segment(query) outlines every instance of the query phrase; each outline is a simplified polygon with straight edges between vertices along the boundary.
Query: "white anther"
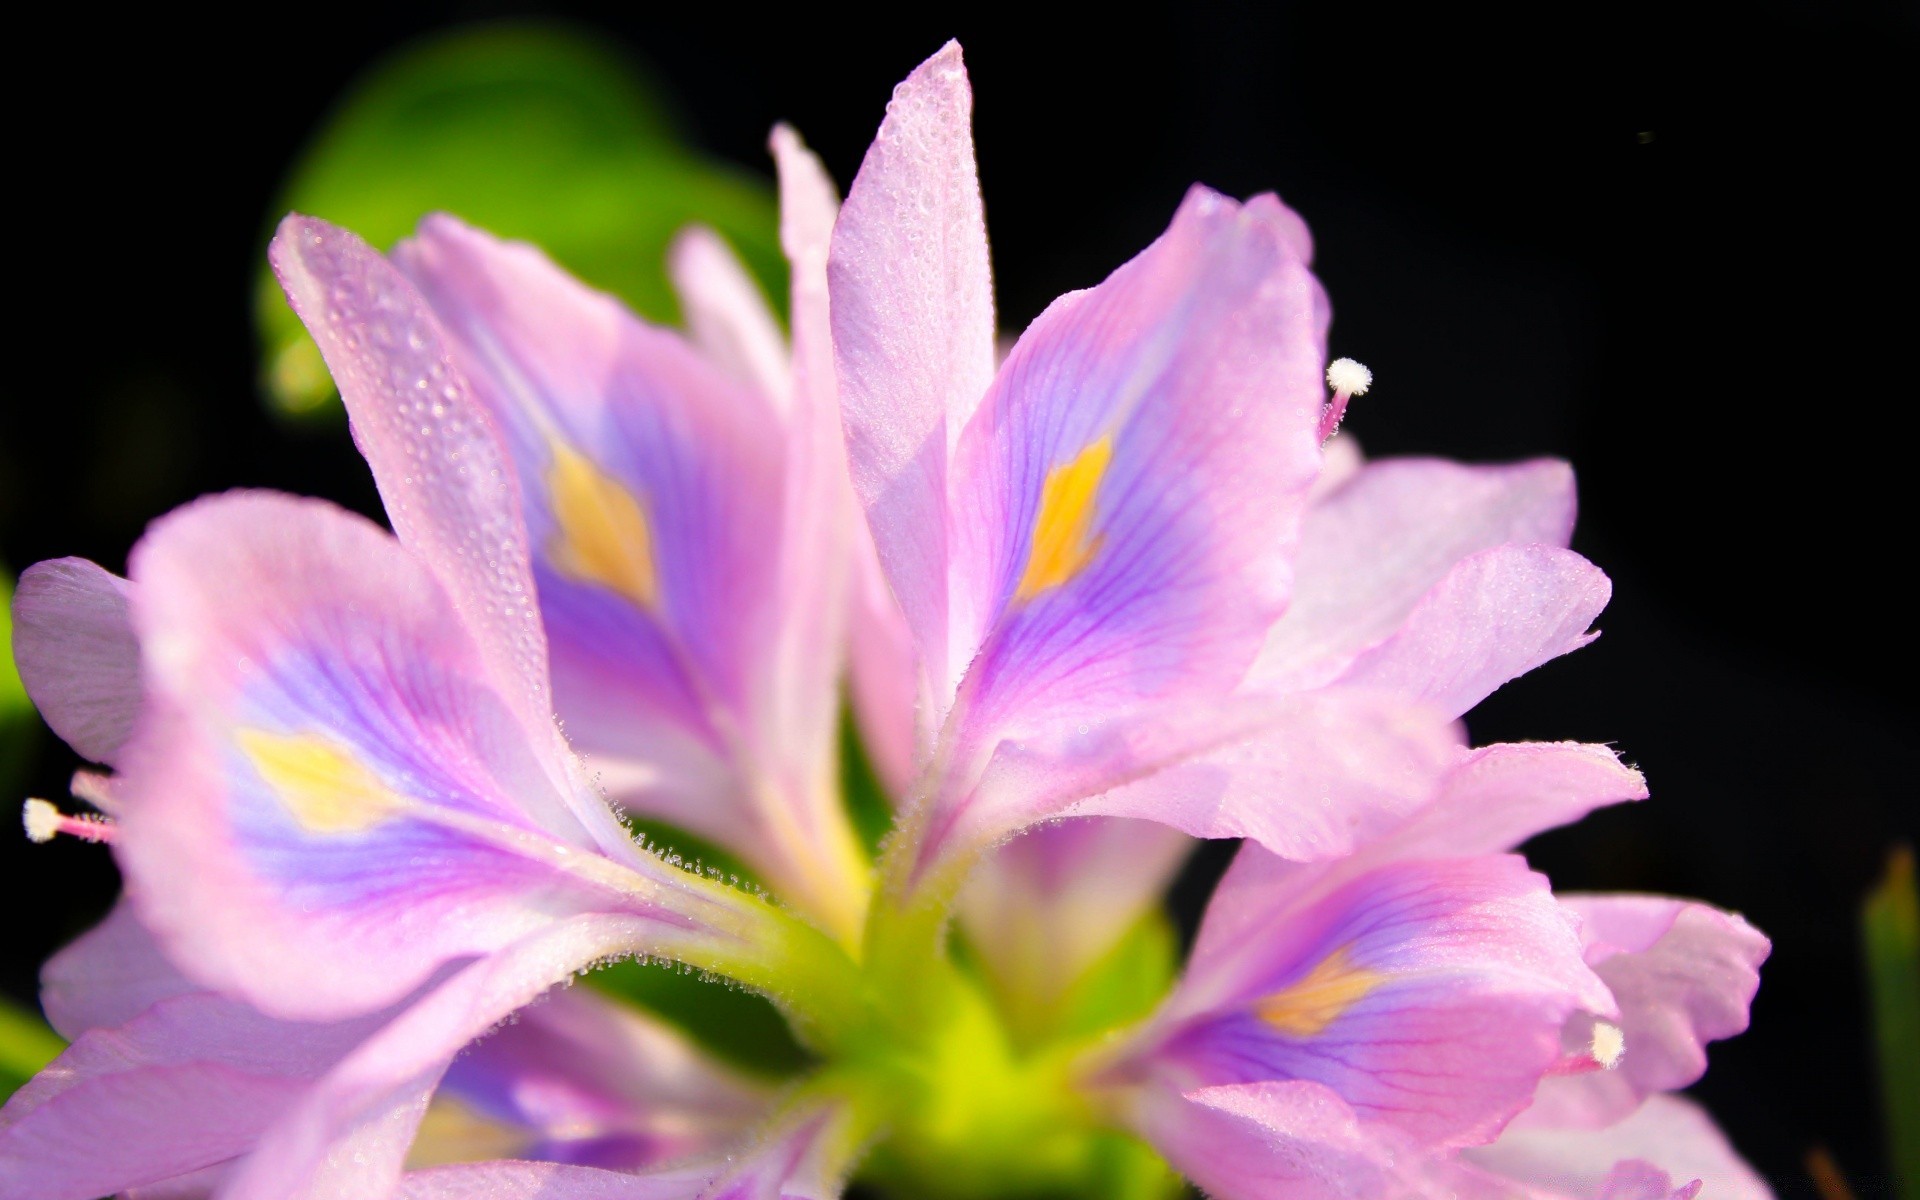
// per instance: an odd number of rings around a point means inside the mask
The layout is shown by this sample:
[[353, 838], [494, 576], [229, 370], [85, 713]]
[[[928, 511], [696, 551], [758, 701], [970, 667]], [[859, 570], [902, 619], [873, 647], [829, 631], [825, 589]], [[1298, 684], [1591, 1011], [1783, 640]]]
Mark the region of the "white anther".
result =
[[1329, 363], [1326, 373], [1327, 382], [1335, 393], [1350, 396], [1365, 395], [1372, 382], [1372, 372], [1366, 367], [1352, 358], [1341, 357]]
[[1619, 1027], [1604, 1021], [1597, 1021], [1593, 1028], [1590, 1052], [1594, 1060], [1602, 1067], [1610, 1070], [1617, 1066], [1624, 1054], [1625, 1044], [1624, 1033]]
[[56, 806], [42, 799], [30, 798], [25, 801], [22, 811], [22, 824], [28, 839], [35, 843], [45, 843], [50, 841], [59, 833], [62, 822], [62, 814]]

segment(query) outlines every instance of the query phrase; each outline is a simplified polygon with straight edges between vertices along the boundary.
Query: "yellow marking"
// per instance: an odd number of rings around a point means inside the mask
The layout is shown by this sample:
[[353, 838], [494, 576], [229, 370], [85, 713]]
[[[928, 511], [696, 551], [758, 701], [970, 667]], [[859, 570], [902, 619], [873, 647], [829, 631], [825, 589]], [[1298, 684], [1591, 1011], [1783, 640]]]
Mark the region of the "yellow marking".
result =
[[310, 832], [323, 835], [362, 832], [395, 815], [404, 803], [349, 753], [319, 735], [281, 734], [258, 730], [240, 730], [236, 739], [259, 773], [298, 822]]
[[1320, 962], [1305, 976], [1283, 990], [1260, 1001], [1254, 1008], [1258, 1016], [1284, 1033], [1305, 1037], [1319, 1034], [1355, 1003], [1386, 979], [1386, 975], [1352, 963], [1343, 947]]
[[557, 441], [552, 443], [553, 461], [546, 478], [557, 528], [547, 547], [548, 557], [558, 571], [575, 580], [607, 587], [646, 609], [654, 606], [659, 595], [648, 521], [636, 497], [578, 453]]
[[1024, 602], [1044, 591], [1065, 584], [1083, 570], [1099, 548], [1102, 539], [1091, 532], [1093, 501], [1113, 456], [1112, 436], [1105, 436], [1087, 446], [1073, 460], [1050, 469], [1045, 480], [1031, 538], [1027, 562], [1014, 599]]

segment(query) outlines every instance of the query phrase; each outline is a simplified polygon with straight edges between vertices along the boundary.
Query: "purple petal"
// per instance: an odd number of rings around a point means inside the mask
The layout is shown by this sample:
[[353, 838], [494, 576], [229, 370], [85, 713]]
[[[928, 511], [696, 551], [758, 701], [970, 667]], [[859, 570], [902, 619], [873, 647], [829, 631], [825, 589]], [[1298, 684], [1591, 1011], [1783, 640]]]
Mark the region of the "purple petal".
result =
[[1458, 563], [1469, 556], [1505, 544], [1567, 545], [1574, 517], [1573, 477], [1565, 464], [1548, 460], [1501, 467], [1470, 467], [1435, 459], [1387, 459], [1360, 466], [1356, 455], [1336, 455], [1345, 437], [1330, 444], [1320, 487], [1349, 460], [1351, 476], [1314, 502], [1302, 524], [1293, 597], [1286, 614], [1272, 627], [1249, 684], [1285, 690], [1315, 686], [1335, 678], [1360, 653], [1398, 631], [1418, 602]]
[[783, 425], [769, 398], [728, 378], [674, 333], [642, 324], [612, 299], [573, 280], [531, 245], [501, 242], [446, 217], [433, 217], [393, 255], [450, 331], [456, 359], [507, 440], [530, 536], [534, 579], [552, 656], [556, 708], [572, 740], [629, 809], [683, 823], [703, 834], [751, 853], [753, 840], [739, 832], [760, 825], [732, 774], [741, 756], [758, 757], [757, 720], [774, 658], [784, 482]]
[[707, 228], [696, 226], [683, 231], [668, 250], [668, 270], [680, 302], [689, 336], [704, 357], [737, 382], [755, 390], [783, 408], [790, 402], [791, 368], [782, 332], [758, 285], [724, 240]]
[[889, 580], [937, 688], [947, 688], [963, 663], [947, 659], [948, 461], [963, 427], [993, 380], [995, 363], [992, 282], [970, 130], [972, 99], [959, 45], [951, 41], [898, 86], [833, 232], [830, 262], [833, 341], [854, 484]]
[[1200, 838], [1248, 837], [1285, 858], [1305, 861], [1341, 856], [1397, 827], [1429, 801], [1459, 754], [1458, 733], [1430, 712], [1395, 698], [1356, 690], [1332, 689], [1277, 700], [1246, 732], [1135, 782], [1129, 782], [1074, 806], [1074, 811], [1140, 817], [1160, 821]]
[[387, 1194], [397, 1184], [409, 1145], [431, 1095], [454, 1056], [489, 1029], [595, 961], [624, 952], [646, 938], [644, 923], [624, 916], [593, 914], [560, 921], [460, 970], [408, 1008], [349, 1054], [272, 1126], [223, 1191], [223, 1200], [348, 1200]]
[[[115, 847], [140, 914], [187, 973], [283, 1016], [333, 1017], [374, 1008], [410, 991], [447, 959], [494, 949], [570, 910], [632, 905], [590, 878], [641, 879], [604, 858], [507, 705], [464, 626], [446, 619], [446, 593], [389, 534], [322, 503], [258, 493], [204, 499], [156, 523], [134, 552], [135, 622], [144, 646], [149, 710], [123, 760], [124, 815]], [[666, 870], [635, 851], [634, 870]]]
[[772, 1098], [768, 1091], [716, 1062], [672, 1027], [578, 987], [559, 992], [531, 1007], [460, 1056], [448, 1072], [435, 1101], [451, 1098], [482, 1117], [528, 1132], [529, 1157], [634, 1171], [715, 1149], [744, 1135], [767, 1112]]
[[1542, 1127], [1599, 1128], [1632, 1113], [1647, 1096], [1688, 1086], [1698, 1080], [1707, 1067], [1706, 1043], [1736, 1035], [1747, 1029], [1750, 1005], [1759, 985], [1758, 968], [1770, 952], [1770, 941], [1740, 917], [1702, 904], [1656, 895], [1562, 896], [1562, 903], [1581, 918], [1587, 961], [1608, 986], [1618, 1004], [1625, 1049], [1616, 1067], [1548, 1080], [1523, 1122]]
[[1463, 559], [1415, 606], [1398, 632], [1357, 657], [1340, 678], [1343, 683], [1390, 691], [1431, 704], [1451, 717], [1461, 715], [1502, 684], [1547, 661], [1585, 645], [1598, 635], [1586, 632], [1611, 595], [1611, 583], [1604, 574], [1574, 552], [1547, 546], [1500, 546]]
[[1082, 818], [1032, 828], [1000, 848], [976, 868], [960, 898], [958, 912], [962, 928], [1012, 1011], [1045, 1013], [1157, 903], [1193, 847], [1191, 839], [1161, 824], [1126, 819]]
[[912, 634], [882, 572], [868, 533], [856, 530], [849, 674], [850, 698], [864, 745], [876, 775], [890, 797], [902, 797], [923, 765], [920, 747], [931, 743], [931, 732], [921, 722], [933, 705], [922, 697], [924, 679], [917, 667]]
[[1320, 350], [1307, 318], [1314, 281], [1279, 233], [1284, 211], [1270, 195], [1242, 204], [1195, 188], [1161, 238], [1097, 287], [1058, 299], [1021, 337], [960, 443], [952, 475], [952, 644], [956, 663], [970, 660], [965, 688], [968, 727], [1018, 735], [1139, 705], [1223, 694], [1241, 678], [1288, 596], [1288, 551], [1321, 455], [1312, 428], [1321, 401]]
[[1455, 762], [1405, 822], [1356, 841], [1346, 856], [1302, 862], [1267, 853], [1240, 853], [1209, 906], [1195, 947], [1195, 961], [1231, 953], [1233, 948], [1258, 936], [1269, 913], [1301, 904], [1380, 866], [1401, 861], [1478, 855], [1508, 850], [1541, 830], [1571, 821], [1602, 804], [1645, 797], [1644, 780], [1607, 748], [1569, 743], [1524, 743], [1455, 751]]
[[178, 972], [134, 913], [133, 906], [122, 899], [99, 924], [51, 957], [41, 970], [41, 1003], [50, 1024], [71, 1041], [90, 1030], [124, 1025], [160, 1001], [201, 989]]
[[1518, 743], [1493, 745], [1468, 751], [1451, 771], [1438, 796], [1386, 842], [1368, 851], [1373, 862], [1392, 857], [1436, 857], [1510, 850], [1539, 832], [1574, 822], [1593, 809], [1615, 803], [1645, 799], [1648, 794], [1643, 777], [1607, 747], [1574, 743]]
[[705, 1169], [684, 1169], [668, 1173], [636, 1175], [621, 1171], [541, 1162], [501, 1161], [436, 1167], [407, 1173], [401, 1181], [398, 1200], [625, 1200], [704, 1200], [704, 1191], [712, 1175]]
[[831, 787], [805, 786], [805, 782], [835, 778], [842, 664], [845, 658], [857, 513], [850, 485], [833, 368], [826, 276], [828, 245], [838, 205], [833, 185], [818, 160], [789, 128], [776, 128], [771, 141], [780, 174], [782, 237], [792, 274], [794, 401], [788, 433], [789, 458], [783, 501], [778, 593], [781, 618], [774, 644], [772, 675], [760, 720], [761, 754], [790, 775], [793, 816], [808, 832], [793, 854], [816, 861], [857, 854], [842, 820], [840, 799]]
[[356, 441], [372, 468], [390, 520], [400, 539], [430, 567], [469, 629], [510, 704], [530, 730], [552, 732], [545, 642], [535, 607], [526, 531], [516, 502], [513, 470], [494, 428], [453, 361], [453, 347], [418, 293], [394, 267], [353, 234], [310, 218], [289, 215], [282, 223], [268, 254], [290, 301], [317, 341], [349, 412]]
[[1305, 1082], [1270, 1082], [1195, 1089], [1183, 1095], [1154, 1089], [1143, 1094], [1133, 1115], [1134, 1123], [1172, 1165], [1216, 1200], [1367, 1200], [1387, 1194], [1392, 1160], [1387, 1148], [1363, 1132], [1352, 1111], [1328, 1088]]
[[21, 575], [13, 601], [13, 653], [21, 682], [48, 725], [82, 757], [100, 763], [114, 763], [131, 731], [140, 703], [139, 652], [128, 614], [128, 582], [83, 559], [70, 558], [36, 563]]
[[1699, 1179], [1701, 1196], [1717, 1200], [1771, 1200], [1772, 1190], [1738, 1155], [1702, 1109], [1678, 1095], [1653, 1096], [1627, 1119], [1606, 1129], [1554, 1131], [1514, 1126], [1493, 1145], [1467, 1150], [1462, 1157], [1478, 1168], [1537, 1190], [1540, 1196], [1578, 1200], [1600, 1200], [1610, 1182], [1617, 1188], [1626, 1181], [1617, 1171], [1623, 1162], [1645, 1164], [1664, 1172], [1677, 1187]]
[[202, 991], [163, 999], [123, 1024], [83, 1032], [63, 1054], [14, 1095], [0, 1115], [0, 1176], [47, 1200], [81, 1200], [165, 1181], [225, 1162], [249, 1150], [265, 1128], [332, 1064], [377, 1027], [384, 1015], [327, 1025], [275, 1020], [237, 1002]]
[[[1159, 1019], [1143, 1067], [1176, 1089], [1300, 1078], [1324, 1084], [1342, 1097], [1365, 1121], [1386, 1124], [1427, 1145], [1464, 1145], [1487, 1141], [1530, 1100], [1541, 1077], [1561, 1059], [1560, 1028], [1576, 1010], [1602, 1011], [1611, 1004], [1605, 988], [1582, 961], [1573, 924], [1554, 902], [1545, 882], [1514, 855], [1390, 865], [1316, 894], [1265, 908], [1258, 932], [1233, 946], [1203, 946]], [[1231, 875], [1215, 895], [1214, 905], [1245, 906], [1265, 897], [1241, 897]], [[1249, 845], [1241, 855], [1265, 853]]]

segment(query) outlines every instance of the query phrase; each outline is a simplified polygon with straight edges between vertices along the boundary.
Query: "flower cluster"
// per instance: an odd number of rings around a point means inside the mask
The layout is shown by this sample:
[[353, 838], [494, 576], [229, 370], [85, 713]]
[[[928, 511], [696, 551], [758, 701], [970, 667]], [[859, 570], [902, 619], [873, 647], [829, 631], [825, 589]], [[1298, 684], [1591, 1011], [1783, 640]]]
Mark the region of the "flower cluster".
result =
[[[1678, 1090], [1702, 1074], [1705, 1043], [1743, 1030], [1767, 941], [1734, 915], [1660, 896], [1559, 896], [1511, 850], [1534, 833], [1646, 792], [1608, 748], [1559, 742], [1467, 747], [1456, 719], [1504, 681], [1586, 643], [1609, 583], [1568, 545], [1575, 500], [1565, 466], [1362, 460], [1335, 428], [1368, 372], [1324, 355], [1329, 316], [1304, 223], [1270, 194], [1241, 203], [1196, 186], [1160, 238], [1094, 288], [1060, 297], [1000, 356], [960, 50], [949, 45], [901, 84], [845, 202], [791, 130], [773, 134], [792, 283], [790, 337], [717, 238], [689, 232], [671, 259], [688, 332], [649, 327], [529, 249], [436, 216], [387, 256], [325, 222], [289, 216], [271, 247], [273, 266], [333, 372], [393, 532], [319, 502], [254, 491], [204, 498], [155, 523], [122, 578], [75, 559], [29, 569], [16, 598], [17, 661], [42, 714], [98, 771], [74, 782], [105, 819], [29, 804], [28, 831], [108, 840], [127, 880], [120, 908], [45, 968], [45, 1010], [73, 1045], [0, 1115], [0, 1191], [21, 1196], [413, 1197], [818, 1200], [859, 1179], [891, 1195], [1172, 1195], [1189, 1181], [1215, 1197], [1764, 1197], [1766, 1189]], [[812, 1059], [783, 1080], [726, 1067], [674, 1025], [568, 979], [626, 957], [673, 962], [769, 996]], [[1177, 979], [1156, 904], [1196, 838], [1244, 838]], [[848, 816], [840, 750], [843, 686], [895, 817], [876, 849]], [[724, 848], [758, 886], [647, 849], [635, 820]]]

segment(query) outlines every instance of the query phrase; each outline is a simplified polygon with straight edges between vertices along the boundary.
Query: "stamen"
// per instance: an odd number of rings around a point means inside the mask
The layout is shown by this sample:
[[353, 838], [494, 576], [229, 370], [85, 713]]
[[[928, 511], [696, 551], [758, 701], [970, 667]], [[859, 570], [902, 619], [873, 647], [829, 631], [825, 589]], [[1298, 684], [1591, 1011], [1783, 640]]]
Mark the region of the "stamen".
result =
[[33, 842], [44, 844], [62, 833], [88, 842], [105, 843], [113, 841], [116, 833], [115, 826], [108, 818], [93, 816], [74, 816], [63, 813], [54, 804], [42, 799], [30, 798], [25, 801], [22, 811], [22, 824], [27, 837]]
[[1336, 432], [1352, 397], [1366, 394], [1372, 382], [1372, 372], [1354, 359], [1342, 357], [1331, 362], [1326, 370], [1326, 379], [1334, 395], [1323, 411], [1318, 428], [1318, 437], [1323, 443]]
[[1593, 1029], [1590, 1052], [1595, 1062], [1604, 1069], [1610, 1070], [1616, 1067], [1624, 1054], [1625, 1046], [1624, 1034], [1620, 1028], [1605, 1021], [1596, 1021]]

